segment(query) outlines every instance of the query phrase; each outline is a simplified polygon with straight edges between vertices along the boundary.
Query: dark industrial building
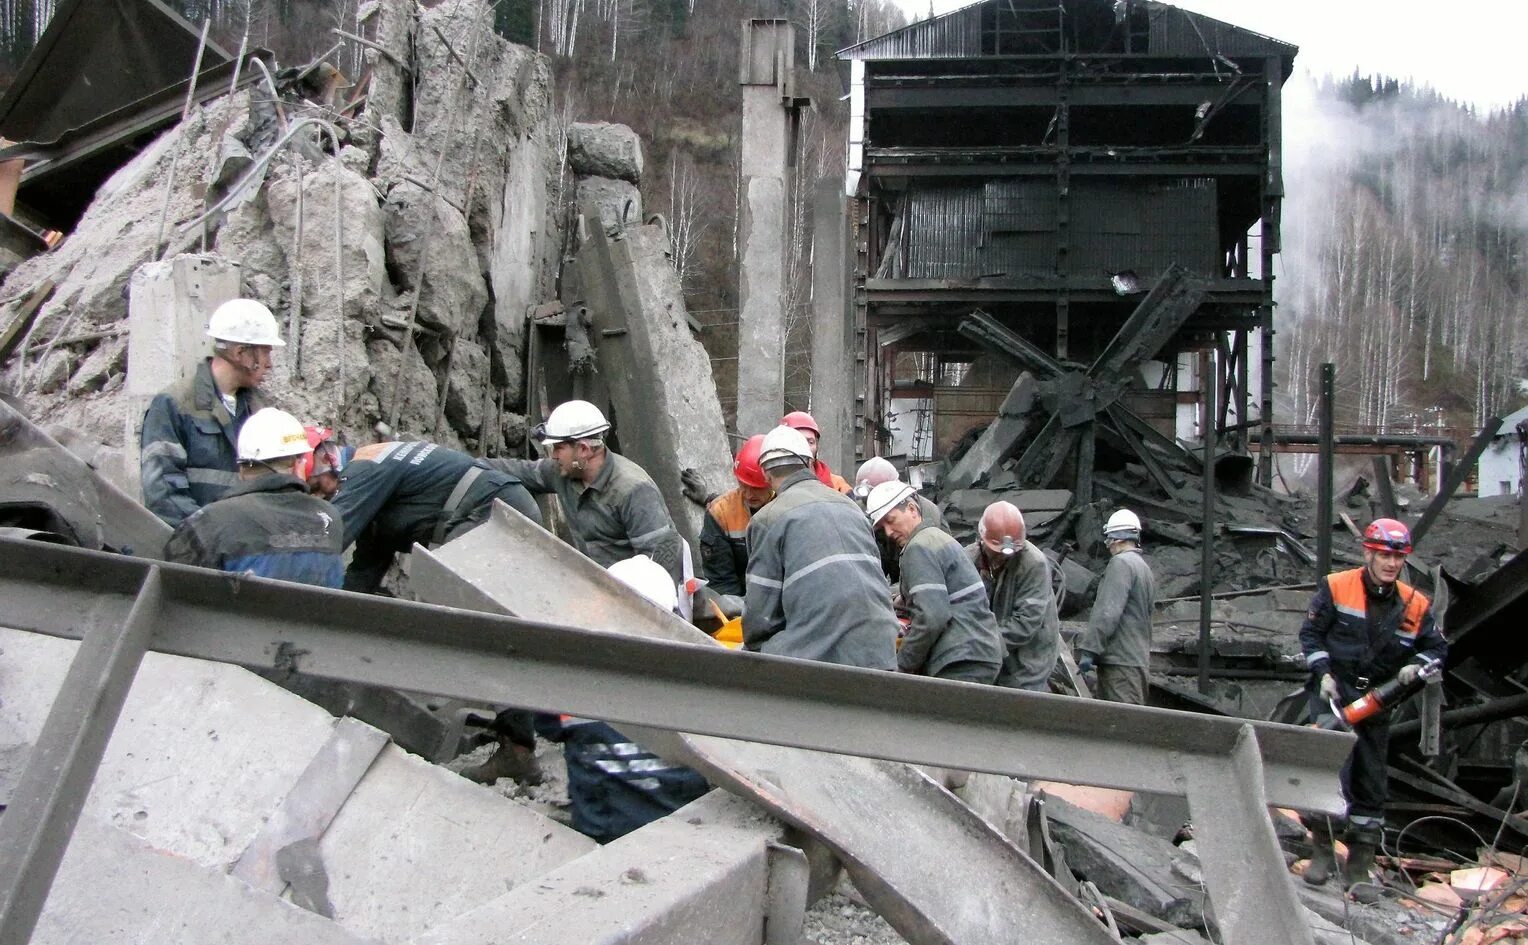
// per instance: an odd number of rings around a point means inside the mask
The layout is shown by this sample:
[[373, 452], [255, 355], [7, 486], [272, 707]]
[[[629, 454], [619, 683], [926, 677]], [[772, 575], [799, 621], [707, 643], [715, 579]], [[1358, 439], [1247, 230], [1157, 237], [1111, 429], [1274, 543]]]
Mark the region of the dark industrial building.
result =
[[[1071, 370], [1083, 371], [1102, 354], [1168, 266], [1183, 267], [1203, 290], [1160, 348], [1128, 366], [1130, 390], [1119, 400], [1166, 439], [1202, 428], [1200, 377], [1218, 379], [1216, 428], [1239, 450], [1272, 420], [1272, 258], [1279, 248], [1281, 87], [1292, 71], [1295, 46], [1152, 0], [987, 0], [842, 50], [852, 75], [849, 174], [853, 249], [851, 293], [867, 359], [859, 417], [862, 450], [938, 459], [994, 414], [1022, 364], [961, 326], [982, 314]], [[902, 436], [893, 443], [888, 417], [901, 414]], [[1262, 482], [1271, 474], [1271, 453], [1260, 457]]]

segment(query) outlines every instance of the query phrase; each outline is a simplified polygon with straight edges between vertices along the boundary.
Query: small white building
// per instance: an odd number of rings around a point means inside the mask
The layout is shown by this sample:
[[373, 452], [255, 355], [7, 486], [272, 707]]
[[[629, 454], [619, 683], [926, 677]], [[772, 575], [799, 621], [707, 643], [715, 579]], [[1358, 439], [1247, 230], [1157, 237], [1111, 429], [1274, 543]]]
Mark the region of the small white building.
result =
[[1477, 469], [1478, 496], [1521, 495], [1523, 483], [1523, 435], [1520, 429], [1528, 429], [1528, 406], [1505, 417], [1497, 435], [1481, 456]]

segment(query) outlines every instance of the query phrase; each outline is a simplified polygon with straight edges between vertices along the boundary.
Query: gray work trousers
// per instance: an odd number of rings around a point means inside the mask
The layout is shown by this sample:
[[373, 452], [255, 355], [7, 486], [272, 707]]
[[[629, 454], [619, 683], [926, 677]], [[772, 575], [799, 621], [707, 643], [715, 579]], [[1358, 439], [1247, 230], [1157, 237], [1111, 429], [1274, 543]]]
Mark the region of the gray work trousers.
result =
[[1098, 683], [1096, 697], [1108, 701], [1145, 706], [1148, 687], [1148, 673], [1144, 667], [1126, 666], [1098, 665], [1097, 670]]

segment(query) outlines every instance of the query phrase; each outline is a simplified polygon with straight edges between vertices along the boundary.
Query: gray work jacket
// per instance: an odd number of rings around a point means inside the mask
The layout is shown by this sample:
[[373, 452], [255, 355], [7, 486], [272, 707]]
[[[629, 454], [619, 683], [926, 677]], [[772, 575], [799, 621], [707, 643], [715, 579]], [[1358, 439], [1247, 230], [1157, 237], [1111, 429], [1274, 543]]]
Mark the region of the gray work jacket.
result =
[[603, 467], [593, 481], [587, 483], [562, 476], [555, 459], [528, 460], [495, 458], [481, 461], [490, 467], [512, 474], [533, 494], [556, 494], [577, 548], [602, 567], [644, 553], [668, 570], [677, 584], [682, 581], [681, 540], [657, 486], [644, 470], [634, 462], [607, 449]]
[[1139, 548], [1124, 551], [1111, 557], [1098, 587], [1088, 627], [1078, 640], [1077, 650], [1095, 654], [1097, 664], [1147, 668], [1150, 662], [1151, 626], [1157, 591], [1155, 577]]
[[818, 481], [811, 471], [805, 469], [783, 481], [774, 499], [753, 515], [747, 530], [748, 566], [743, 624], [744, 648], [767, 653], [884, 670], [896, 669], [895, 643], [898, 625], [868, 522], [857, 503]]
[[991, 568], [979, 541], [966, 547], [967, 554], [980, 575], [987, 590], [989, 603], [1004, 643], [1005, 657], [996, 684], [1007, 687], [1043, 691], [1058, 658], [1060, 644], [1059, 617], [1051, 580], [1051, 566], [1045, 554], [1031, 542], [1026, 542], [1016, 554]]
[[925, 522], [911, 535], [899, 558], [901, 595], [912, 617], [898, 654], [898, 669], [937, 677], [953, 664], [974, 662], [991, 664], [991, 682], [996, 679], [1003, 660], [1003, 647], [981, 578], [957, 541], [944, 531]]
[[231, 415], [218, 393], [208, 357], [190, 375], [153, 398], [145, 412], [140, 441], [141, 485], [145, 506], [172, 527], [239, 485], [236, 444], [243, 421], [267, 404], [258, 390], [244, 388], [235, 393], [237, 410]]

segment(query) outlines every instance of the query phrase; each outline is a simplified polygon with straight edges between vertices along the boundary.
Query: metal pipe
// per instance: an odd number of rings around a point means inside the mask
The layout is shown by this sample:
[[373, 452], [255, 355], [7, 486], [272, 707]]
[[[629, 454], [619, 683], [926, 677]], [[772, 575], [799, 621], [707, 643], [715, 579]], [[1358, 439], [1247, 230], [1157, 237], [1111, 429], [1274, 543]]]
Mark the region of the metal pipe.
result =
[[[1528, 715], [1528, 693], [1495, 699], [1482, 705], [1466, 707], [1445, 712], [1441, 716], [1441, 726], [1451, 728], [1491, 722]], [[1412, 719], [1391, 725], [1392, 736], [1408, 736], [1420, 731], [1420, 720]]]
[[1320, 424], [1318, 470], [1317, 533], [1317, 577], [1330, 573], [1332, 562], [1333, 479], [1334, 451], [1333, 433], [1335, 365], [1329, 362], [1321, 365], [1319, 399], [1319, 420]]
[[1208, 694], [1210, 687], [1210, 659], [1212, 643], [1211, 625], [1213, 604], [1210, 589], [1215, 566], [1214, 535], [1215, 471], [1214, 460], [1215, 430], [1217, 415], [1218, 386], [1211, 361], [1211, 369], [1202, 372], [1201, 387], [1204, 397], [1202, 503], [1200, 609], [1200, 619], [1198, 649], [1198, 692]]

